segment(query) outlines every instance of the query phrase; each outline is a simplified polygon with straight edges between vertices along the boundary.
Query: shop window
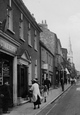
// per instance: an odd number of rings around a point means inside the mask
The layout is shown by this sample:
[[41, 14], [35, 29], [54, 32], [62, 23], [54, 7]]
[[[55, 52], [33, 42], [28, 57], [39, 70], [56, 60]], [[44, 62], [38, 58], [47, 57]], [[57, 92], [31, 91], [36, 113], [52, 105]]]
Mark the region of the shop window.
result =
[[10, 81], [10, 62], [8, 60], [4, 60], [2, 61], [1, 59], [0, 64], [0, 85], [3, 85], [4, 84], [6, 80], [10, 82], [9, 79]]

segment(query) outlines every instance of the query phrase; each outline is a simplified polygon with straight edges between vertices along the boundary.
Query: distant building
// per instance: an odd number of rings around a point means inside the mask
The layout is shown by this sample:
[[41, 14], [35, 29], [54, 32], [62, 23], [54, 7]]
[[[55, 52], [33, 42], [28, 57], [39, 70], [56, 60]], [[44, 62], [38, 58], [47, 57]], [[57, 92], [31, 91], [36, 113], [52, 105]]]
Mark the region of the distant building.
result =
[[68, 55], [68, 59], [71, 64], [73, 63], [73, 55], [72, 46], [70, 38], [69, 39], [69, 44]]
[[41, 72], [41, 76], [40, 74], [41, 78], [40, 77], [41, 81], [40, 79], [41, 83], [42, 86], [44, 82], [44, 81], [48, 75], [48, 77], [53, 87], [54, 85], [54, 70], [53, 72], [54, 68], [54, 62], [55, 64], [54, 60], [54, 56], [51, 52], [45, 45], [41, 40], [40, 42], [40, 55], [41, 65], [40, 63], [41, 67], [41, 70], [40, 68]]

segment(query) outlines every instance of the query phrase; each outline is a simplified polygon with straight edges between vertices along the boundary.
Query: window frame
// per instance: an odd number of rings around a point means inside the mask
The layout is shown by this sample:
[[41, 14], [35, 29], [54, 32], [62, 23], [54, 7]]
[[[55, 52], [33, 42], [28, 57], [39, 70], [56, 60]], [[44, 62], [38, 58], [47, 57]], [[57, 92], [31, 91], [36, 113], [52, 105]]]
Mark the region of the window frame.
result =
[[23, 16], [22, 12], [20, 16], [19, 27], [19, 36], [22, 41], [26, 41], [24, 39], [24, 24], [23, 20]]
[[38, 50], [37, 45], [37, 31], [35, 29], [34, 38], [34, 49], [37, 51]]
[[29, 22], [28, 29], [28, 45], [32, 47], [31, 35], [31, 26]]

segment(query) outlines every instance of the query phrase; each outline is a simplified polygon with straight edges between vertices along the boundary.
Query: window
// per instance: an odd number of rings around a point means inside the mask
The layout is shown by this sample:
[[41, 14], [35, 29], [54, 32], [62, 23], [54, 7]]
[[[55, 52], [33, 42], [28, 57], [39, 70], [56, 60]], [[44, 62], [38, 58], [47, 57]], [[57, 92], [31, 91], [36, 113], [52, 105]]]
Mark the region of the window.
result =
[[28, 80], [29, 84], [30, 86], [32, 84], [31, 80], [32, 82], [32, 64], [30, 64], [29, 67], [28, 75], [29, 77], [28, 79], [29, 81]]
[[37, 50], [37, 34], [35, 29], [34, 40], [34, 49]]
[[13, 32], [13, 12], [11, 4], [11, 0], [9, 0], [9, 8], [7, 10], [7, 17], [8, 29]]
[[31, 47], [31, 26], [29, 22], [28, 31], [28, 43]]
[[24, 36], [23, 31], [24, 33], [23, 26], [23, 14], [21, 12], [21, 15], [19, 25], [19, 33], [20, 39], [24, 41], [24, 37], [23, 34]]
[[11, 7], [11, 0], [9, 0], [9, 7]]
[[37, 78], [37, 60], [35, 60], [35, 78]]

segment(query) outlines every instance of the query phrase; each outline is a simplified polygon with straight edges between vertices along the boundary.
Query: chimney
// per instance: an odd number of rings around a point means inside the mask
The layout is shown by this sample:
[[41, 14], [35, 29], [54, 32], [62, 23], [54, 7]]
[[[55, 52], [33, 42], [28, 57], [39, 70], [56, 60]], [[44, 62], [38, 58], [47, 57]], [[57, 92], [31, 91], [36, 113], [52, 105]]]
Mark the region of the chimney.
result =
[[32, 12], [32, 16], [35, 21], [35, 19], [34, 14]]

